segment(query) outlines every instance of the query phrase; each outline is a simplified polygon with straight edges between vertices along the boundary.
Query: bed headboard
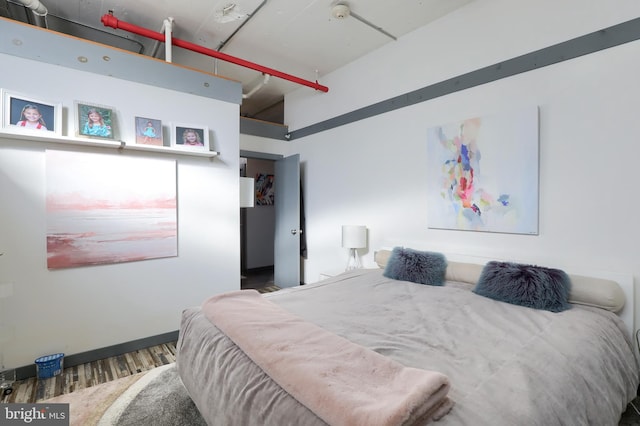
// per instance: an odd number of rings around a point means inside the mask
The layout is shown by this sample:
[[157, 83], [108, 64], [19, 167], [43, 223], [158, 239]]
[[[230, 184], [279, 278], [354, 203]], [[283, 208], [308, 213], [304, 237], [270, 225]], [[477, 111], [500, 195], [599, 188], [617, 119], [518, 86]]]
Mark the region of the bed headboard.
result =
[[567, 269], [566, 272], [571, 275], [578, 275], [597, 278], [616, 282], [620, 287], [624, 293], [625, 297], [625, 302], [623, 308], [617, 313], [625, 323], [631, 336], [633, 337], [635, 333], [635, 296], [633, 275], [629, 273], [618, 273], [605, 271], [582, 269], [575, 271]]
[[[602, 306], [617, 313], [623, 321], [629, 330], [630, 336], [634, 337], [635, 325], [635, 297], [633, 276], [629, 274], [585, 269], [575, 270], [563, 269], [566, 273], [570, 275], [573, 285], [570, 301], [593, 306]], [[453, 268], [448, 268], [447, 275], [449, 279], [475, 284], [485, 264], [491, 260], [506, 261], [504, 260], [475, 256], [447, 253], [443, 253]], [[392, 251], [386, 248], [375, 252], [375, 262], [383, 269]]]

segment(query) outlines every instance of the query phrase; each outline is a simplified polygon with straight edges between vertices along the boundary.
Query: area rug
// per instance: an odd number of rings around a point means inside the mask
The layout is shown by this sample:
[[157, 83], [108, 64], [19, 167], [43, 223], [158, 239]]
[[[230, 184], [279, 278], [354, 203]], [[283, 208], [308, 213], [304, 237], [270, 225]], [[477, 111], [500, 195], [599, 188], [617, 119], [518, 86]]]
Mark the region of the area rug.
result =
[[139, 426], [143, 425], [174, 426], [207, 426], [188, 394], [178, 375], [174, 363], [141, 373], [46, 400], [41, 402], [70, 403], [70, 426]]
[[[205, 422], [189, 396], [177, 373], [174, 363], [144, 372], [39, 402], [44, 403], [70, 403], [70, 426], [207, 426]], [[619, 426], [640, 426], [640, 413], [630, 405], [620, 420]], [[640, 396], [633, 401], [640, 407]]]

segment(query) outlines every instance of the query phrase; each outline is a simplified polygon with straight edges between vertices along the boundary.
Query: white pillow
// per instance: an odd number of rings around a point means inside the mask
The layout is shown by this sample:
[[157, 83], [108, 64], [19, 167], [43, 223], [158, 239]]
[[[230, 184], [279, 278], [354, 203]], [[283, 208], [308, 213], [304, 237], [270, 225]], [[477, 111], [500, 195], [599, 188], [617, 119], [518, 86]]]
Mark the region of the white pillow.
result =
[[597, 278], [568, 274], [571, 281], [571, 288], [569, 296], [569, 302], [573, 303], [602, 308], [616, 313], [621, 311], [625, 304], [625, 294], [621, 287], [614, 281], [606, 279]]

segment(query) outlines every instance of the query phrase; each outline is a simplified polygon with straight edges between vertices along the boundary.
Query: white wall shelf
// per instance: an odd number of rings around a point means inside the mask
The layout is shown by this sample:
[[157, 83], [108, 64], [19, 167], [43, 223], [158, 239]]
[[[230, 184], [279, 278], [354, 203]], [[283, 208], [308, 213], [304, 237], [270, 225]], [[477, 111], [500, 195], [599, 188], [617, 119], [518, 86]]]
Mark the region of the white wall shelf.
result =
[[55, 143], [73, 145], [87, 146], [103, 148], [112, 148], [117, 149], [143, 151], [175, 155], [181, 155], [212, 158], [218, 156], [220, 152], [212, 151], [191, 151], [186, 149], [146, 145], [131, 144], [124, 141], [114, 140], [104, 140], [89, 138], [83, 138], [55, 135], [42, 135], [31, 132], [15, 132], [4, 130], [0, 132], [0, 138], [5, 138], [47, 143]]

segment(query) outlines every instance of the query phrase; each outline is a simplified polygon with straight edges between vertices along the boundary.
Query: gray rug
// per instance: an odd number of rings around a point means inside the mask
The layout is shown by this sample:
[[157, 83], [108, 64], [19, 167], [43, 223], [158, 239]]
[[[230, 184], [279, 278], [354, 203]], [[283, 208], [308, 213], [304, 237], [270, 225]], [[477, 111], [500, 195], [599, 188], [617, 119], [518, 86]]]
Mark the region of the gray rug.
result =
[[621, 417], [619, 424], [619, 426], [640, 426], [640, 412], [638, 411], [640, 408], [640, 397], [636, 397], [628, 406], [626, 410]]
[[[101, 426], [206, 426], [206, 423], [188, 394], [178, 375], [174, 363], [152, 370], [132, 385], [111, 404], [97, 424]], [[640, 413], [630, 404], [620, 420], [619, 426], [640, 426]], [[633, 401], [636, 407], [640, 408], [640, 396]]]
[[105, 413], [98, 425], [129, 426], [153, 425], [158, 426], [207, 426], [188, 394], [177, 373], [174, 363], [164, 368], [160, 368], [157, 374], [148, 374], [125, 392]]

